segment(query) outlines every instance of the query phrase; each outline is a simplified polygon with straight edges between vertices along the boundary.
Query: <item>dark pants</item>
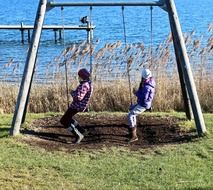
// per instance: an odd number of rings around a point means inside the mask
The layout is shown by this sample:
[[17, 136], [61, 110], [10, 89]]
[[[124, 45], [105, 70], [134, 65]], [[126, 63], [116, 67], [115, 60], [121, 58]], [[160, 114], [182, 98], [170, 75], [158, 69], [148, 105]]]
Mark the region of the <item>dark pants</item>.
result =
[[74, 115], [78, 113], [78, 111], [74, 109], [68, 108], [66, 112], [64, 114], [60, 120], [60, 122], [64, 127], [68, 128], [70, 125], [75, 123], [75, 120], [73, 118]]
[[73, 116], [79, 112], [80, 111], [78, 111], [74, 109], [68, 108], [68, 109], [65, 113], [60, 120], [60, 123], [66, 128], [70, 127], [72, 123], [81, 133], [85, 133], [85, 129], [80, 126], [77, 121], [73, 119]]

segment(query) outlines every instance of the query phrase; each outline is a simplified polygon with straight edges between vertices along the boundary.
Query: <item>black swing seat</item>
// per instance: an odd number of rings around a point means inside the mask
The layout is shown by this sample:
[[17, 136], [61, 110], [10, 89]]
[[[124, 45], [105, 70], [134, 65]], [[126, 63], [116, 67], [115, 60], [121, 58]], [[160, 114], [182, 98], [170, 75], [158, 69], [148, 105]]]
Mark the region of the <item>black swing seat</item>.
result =
[[153, 110], [153, 108], [151, 106], [148, 110], [147, 108], [145, 112], [152, 112]]

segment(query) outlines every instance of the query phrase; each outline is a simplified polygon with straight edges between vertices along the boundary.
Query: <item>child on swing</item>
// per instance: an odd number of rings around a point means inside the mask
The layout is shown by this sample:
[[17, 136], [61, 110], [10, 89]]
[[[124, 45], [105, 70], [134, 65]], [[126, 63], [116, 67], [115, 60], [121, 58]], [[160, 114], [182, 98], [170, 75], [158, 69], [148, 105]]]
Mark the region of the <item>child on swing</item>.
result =
[[71, 95], [73, 99], [72, 103], [71, 104], [65, 113], [60, 120], [61, 124], [65, 127], [67, 128], [68, 132], [72, 132], [75, 136], [76, 138], [75, 143], [77, 144], [81, 142], [84, 137], [84, 134], [85, 130], [81, 127], [77, 121], [73, 119], [73, 116], [77, 114], [78, 112], [82, 112], [87, 111], [87, 109], [88, 103], [92, 94], [93, 88], [92, 83], [90, 79], [90, 73], [84, 68], [83, 68], [78, 71], [78, 74], [79, 84], [76, 89], [76, 90], [71, 91]]
[[155, 86], [156, 84], [151, 72], [149, 69], [143, 69], [142, 71], [142, 75], [140, 84], [138, 90], [134, 92], [137, 98], [137, 103], [133, 105], [130, 106], [130, 109], [128, 114], [129, 134], [130, 137], [129, 140], [130, 143], [134, 142], [138, 140], [137, 133], [136, 123], [137, 124], [136, 116], [141, 113], [146, 111], [147, 110], [151, 110], [151, 107], [155, 92]]

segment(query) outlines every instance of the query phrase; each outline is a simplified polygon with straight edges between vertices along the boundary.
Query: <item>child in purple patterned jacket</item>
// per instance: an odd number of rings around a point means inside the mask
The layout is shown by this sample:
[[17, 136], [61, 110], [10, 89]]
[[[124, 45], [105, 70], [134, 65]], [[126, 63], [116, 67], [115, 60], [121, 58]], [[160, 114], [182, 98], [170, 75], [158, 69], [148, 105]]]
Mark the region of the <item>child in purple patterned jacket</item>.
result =
[[129, 130], [130, 136], [129, 143], [134, 142], [138, 140], [137, 133], [136, 123], [137, 124], [136, 116], [141, 113], [147, 110], [151, 109], [151, 107], [155, 92], [155, 86], [156, 84], [151, 72], [149, 69], [143, 69], [142, 72], [142, 76], [139, 88], [138, 89], [134, 94], [136, 95], [137, 99], [137, 103], [133, 105], [131, 105], [128, 115]]
[[84, 134], [85, 130], [79, 125], [77, 121], [73, 119], [73, 116], [77, 114], [78, 112], [82, 112], [87, 111], [87, 109], [88, 103], [92, 94], [93, 88], [90, 78], [90, 73], [84, 68], [78, 71], [79, 82], [80, 82], [79, 86], [73, 91], [71, 91], [71, 95], [73, 99], [73, 100], [70, 106], [63, 116], [62, 117], [60, 121], [63, 126], [68, 128], [67, 129], [68, 131], [73, 133], [76, 137], [75, 143], [80, 143], [83, 138], [84, 138]]

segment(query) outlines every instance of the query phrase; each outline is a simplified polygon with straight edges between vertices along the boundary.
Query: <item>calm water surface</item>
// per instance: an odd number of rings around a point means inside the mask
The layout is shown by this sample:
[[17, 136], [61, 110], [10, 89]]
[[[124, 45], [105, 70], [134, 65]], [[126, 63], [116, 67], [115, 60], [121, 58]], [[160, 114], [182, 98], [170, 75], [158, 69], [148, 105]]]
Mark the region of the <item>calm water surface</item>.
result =
[[[213, 0], [175, 0], [178, 13], [183, 32], [190, 32], [194, 30], [197, 38], [203, 39], [201, 43], [206, 43], [207, 39], [213, 34], [207, 32], [208, 28], [208, 24], [213, 23], [213, 13], [212, 9], [213, 5]], [[91, 21], [97, 27], [94, 31], [94, 39], [100, 40], [100, 45], [119, 40], [124, 41], [122, 19], [121, 7], [93, 7]], [[11, 68], [6, 67], [5, 65], [11, 62], [14, 64], [19, 64], [19, 73], [22, 73], [26, 58], [28, 48], [28, 44], [21, 44], [21, 35], [20, 31], [16, 31], [0, 30], [0, 76], [6, 75]], [[27, 0], [0, 0], [0, 25], [16, 25], [22, 22], [27, 25], [33, 25], [39, 0], [35, 0], [31, 1]], [[148, 46], [150, 42], [150, 7], [126, 7], [125, 12], [127, 43], [142, 42]], [[62, 13], [60, 8], [54, 8], [46, 14], [45, 21], [46, 25], [54, 24], [62, 25], [63, 23], [66, 25], [77, 25], [81, 24], [79, 18], [90, 14], [89, 7], [65, 7]], [[55, 44], [53, 31], [43, 31], [41, 41], [38, 58], [38, 70], [42, 71], [42, 69], [47, 63], [52, 61], [54, 57], [58, 56], [64, 47], [64, 43], [59, 43]], [[163, 41], [169, 33], [170, 31], [167, 13], [160, 8], [154, 6], [153, 13], [153, 44], [156, 45]], [[86, 31], [65, 31], [65, 46], [78, 41], [86, 40]], [[54, 2], [65, 2], [65, 0], [63, 1], [58, 0]], [[89, 2], [85, 0], [81, 0], [81, 2]], [[91, 1], [90, 2], [96, 2], [95, 0]]]

